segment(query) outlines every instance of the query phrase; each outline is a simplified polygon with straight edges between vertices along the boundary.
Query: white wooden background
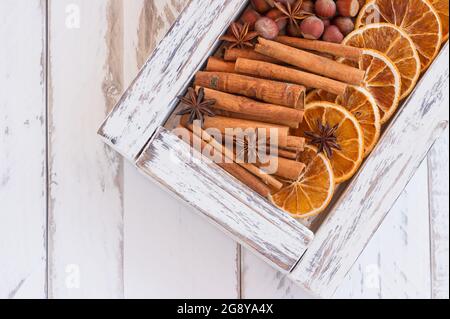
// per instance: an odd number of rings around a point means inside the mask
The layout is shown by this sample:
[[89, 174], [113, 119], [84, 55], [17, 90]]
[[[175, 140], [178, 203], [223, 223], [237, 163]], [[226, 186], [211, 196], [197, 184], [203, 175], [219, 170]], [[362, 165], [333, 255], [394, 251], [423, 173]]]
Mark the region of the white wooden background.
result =
[[[311, 298], [300, 289], [194, 214], [191, 209], [179, 203], [164, 191], [140, 176], [133, 167], [100, 142], [95, 132], [108, 111], [131, 81], [146, 58], [174, 21], [188, 0], [0, 0], [0, 139], [0, 298]], [[449, 245], [448, 228], [448, 211], [449, 145], [447, 132], [436, 144], [337, 293], [338, 298], [448, 298]]]

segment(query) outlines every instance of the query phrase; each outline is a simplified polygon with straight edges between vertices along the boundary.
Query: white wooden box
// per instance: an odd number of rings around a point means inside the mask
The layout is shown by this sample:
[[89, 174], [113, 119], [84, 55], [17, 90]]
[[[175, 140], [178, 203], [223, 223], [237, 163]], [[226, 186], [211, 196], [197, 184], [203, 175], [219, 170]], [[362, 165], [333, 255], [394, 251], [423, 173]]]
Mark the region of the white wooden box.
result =
[[194, 75], [219, 45], [219, 38], [248, 4], [248, 0], [192, 0], [142, 69], [134, 81], [98, 131], [105, 142], [135, 164], [141, 172], [195, 208], [210, 221], [270, 264], [286, 274], [290, 279], [317, 296], [331, 297], [382, 222], [436, 139], [448, 124], [449, 54], [448, 43], [444, 47], [438, 58], [422, 77], [415, 90], [403, 104], [385, 131], [376, 148], [362, 166], [356, 177], [336, 196], [336, 200], [329, 210], [307, 227], [250, 190], [207, 159], [200, 161], [193, 158], [190, 147], [163, 127], [176, 106], [178, 98], [190, 85]]

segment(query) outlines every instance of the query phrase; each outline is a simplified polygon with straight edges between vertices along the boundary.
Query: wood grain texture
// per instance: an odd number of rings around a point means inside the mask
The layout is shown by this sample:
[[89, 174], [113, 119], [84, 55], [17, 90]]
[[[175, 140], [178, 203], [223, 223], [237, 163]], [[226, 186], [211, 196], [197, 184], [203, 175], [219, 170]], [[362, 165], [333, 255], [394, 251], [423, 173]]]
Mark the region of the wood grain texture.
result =
[[190, 146], [164, 128], [160, 128], [155, 135], [137, 162], [138, 167], [147, 175], [158, 181], [161, 185], [170, 190], [179, 198], [190, 204], [201, 212], [203, 216], [222, 229], [240, 243], [255, 252], [273, 266], [285, 272], [289, 272], [295, 265], [306, 249], [313, 237], [312, 232], [264, 199], [233, 178], [209, 160], [196, 158], [196, 151], [191, 150]]
[[[240, 296], [240, 281], [244, 298], [308, 298], [307, 294], [284, 276], [246, 250], [235, 254], [235, 243], [191, 213], [193, 209], [185, 207], [138, 174], [130, 163], [124, 167], [124, 187], [115, 163], [121, 164], [114, 155], [97, 145], [94, 150], [98, 164], [89, 154], [94, 148], [95, 136], [85, 137], [93, 130], [90, 115], [97, 120], [117, 98], [117, 92], [128, 85], [155, 45], [162, 37], [186, 2], [181, 0], [123, 0], [97, 14], [101, 8], [107, 8], [107, 0], [91, 1], [86, 5], [76, 0], [57, 6], [61, 29], [53, 32], [58, 39], [52, 65], [58, 99], [50, 111], [57, 123], [50, 130], [51, 144], [57, 146], [51, 153], [51, 158], [56, 158], [51, 177], [56, 215], [50, 226], [55, 232], [51, 237], [50, 297], [120, 297], [124, 295], [131, 298], [165, 297], [234, 298]], [[0, 161], [0, 298], [46, 298], [46, 136], [45, 97], [46, 75], [45, 0], [14, 1], [2, 0], [0, 4], [0, 34], [4, 42], [0, 55]], [[414, 297], [432, 295], [430, 286], [420, 292], [432, 275], [433, 298], [448, 298], [448, 204], [448, 135], [445, 141], [436, 143], [428, 158], [430, 178], [431, 253], [428, 248], [424, 182], [424, 164], [417, 172], [337, 293], [337, 297]], [[117, 210], [109, 201], [117, 189], [121, 190], [125, 224], [124, 256], [120, 257], [118, 246], [123, 236]], [[106, 36], [113, 27], [106, 24], [104, 16], [117, 16], [117, 25], [124, 29], [124, 49], [119, 49], [121, 34], [114, 38]], [[69, 28], [76, 8], [80, 9], [80, 29], [90, 26], [92, 33]], [[62, 44], [69, 45], [70, 55], [63, 59]], [[430, 252], [433, 257], [432, 271], [425, 269]], [[78, 268], [80, 276], [80, 288], [74, 287]], [[111, 186], [116, 171], [119, 182]], [[123, 59], [123, 64], [105, 63]], [[104, 192], [99, 191], [99, 183], [105, 186]], [[117, 78], [122, 78], [122, 85], [117, 85]], [[81, 149], [87, 141], [88, 150]], [[94, 11], [92, 15], [84, 16], [90, 10]], [[17, 91], [25, 85], [28, 90]], [[238, 274], [241, 263], [243, 274]], [[124, 268], [119, 265], [122, 257]]]
[[[399, 198], [384, 222], [369, 243], [362, 254], [338, 289], [334, 298], [345, 299], [401, 299], [430, 298], [430, 266], [428, 208], [427, 177], [427, 164], [425, 160]], [[244, 252], [243, 257], [242, 295], [246, 298], [288, 298], [303, 299], [313, 297], [283, 275], [257, 259], [248, 252]]]
[[427, 299], [431, 298], [430, 289], [430, 260], [429, 237], [428, 204], [428, 169], [427, 162], [423, 161], [419, 168], [398, 199], [378, 230], [370, 241], [362, 254], [338, 289], [335, 297], [349, 299], [361, 298], [366, 299]]
[[295, 281], [306, 289], [326, 298], [333, 294], [363, 250], [410, 179], [435, 140], [448, 124], [448, 65], [444, 61], [448, 61], [448, 43], [438, 58], [419, 83], [420, 90], [416, 90], [397, 115], [388, 128], [374, 151], [364, 164], [362, 168], [319, 229], [312, 244], [290, 276]]
[[234, 299], [238, 297], [237, 290], [238, 284], [236, 270], [235, 242], [196, 215], [195, 210], [181, 203], [154, 183], [146, 179], [130, 164], [125, 164], [124, 204], [125, 210], [125, 223], [124, 264], [125, 274], [124, 281], [126, 298], [228, 298]]
[[314, 299], [315, 297], [289, 279], [286, 275], [278, 271], [257, 257], [252, 253], [245, 249], [242, 254], [242, 299]]
[[95, 133], [96, 128], [117, 100], [123, 89], [122, 58], [122, 0], [93, 1], [83, 0], [51, 0], [49, 11], [49, 202], [49, 296], [55, 298], [123, 298], [123, 227], [122, 170], [122, 160], [110, 149], [100, 142]]
[[[131, 163], [125, 163], [124, 170], [124, 286], [126, 298], [239, 298], [239, 274], [237, 266], [236, 243], [211, 225], [192, 213], [193, 209], [176, 200], [157, 185], [144, 178]], [[134, 0], [124, 2], [124, 82], [127, 86], [134, 78], [152, 51], [170, 27], [188, 0], [173, 1]]]
[[437, 299], [449, 299], [449, 135], [448, 130], [438, 139], [428, 155], [429, 177], [430, 230], [431, 234], [430, 238], [431, 242], [431, 270], [432, 292], [432, 298]]
[[134, 160], [155, 131], [169, 116], [177, 101], [176, 97], [182, 93], [207, 56], [212, 52], [216, 45], [218, 37], [224, 32], [234, 18], [247, 3], [247, 0], [192, 0], [180, 16], [172, 28], [144, 66], [136, 80], [123, 96], [117, 106], [104, 123], [99, 130], [99, 134], [104, 137], [104, 141], [130, 160]]
[[0, 53], [0, 221], [0, 298], [46, 298], [46, 293], [46, 93], [46, 23], [45, 19], [46, 1], [34, 0], [26, 1], [4, 0], [0, 2], [0, 37], [3, 41]]

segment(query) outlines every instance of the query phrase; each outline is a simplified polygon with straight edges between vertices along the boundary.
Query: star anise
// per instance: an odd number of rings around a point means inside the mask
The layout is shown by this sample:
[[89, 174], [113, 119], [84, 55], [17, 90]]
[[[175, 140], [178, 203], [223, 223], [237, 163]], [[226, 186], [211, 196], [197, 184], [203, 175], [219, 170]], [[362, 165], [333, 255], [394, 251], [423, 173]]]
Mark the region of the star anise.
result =
[[238, 23], [233, 22], [230, 27], [231, 31], [231, 34], [226, 34], [219, 39], [230, 43], [228, 47], [230, 49], [236, 47], [238, 48], [253, 47], [254, 45], [252, 41], [254, 39], [258, 36], [258, 32], [250, 32], [250, 26], [247, 22], [243, 25]]
[[328, 158], [332, 159], [333, 153], [333, 149], [340, 150], [343, 148], [339, 145], [337, 141], [336, 132], [338, 128], [338, 125], [331, 127], [328, 123], [324, 125], [318, 120], [317, 127], [317, 132], [306, 131], [304, 133], [307, 138], [310, 139], [310, 144], [318, 146], [318, 152], [320, 153], [322, 152], [326, 154]]
[[298, 0], [295, 4], [291, 5], [288, 1], [286, 5], [284, 5], [279, 2], [275, 2], [275, 7], [283, 13], [283, 16], [279, 17], [277, 20], [277, 22], [281, 20], [289, 20], [289, 23], [299, 29], [299, 25], [298, 21], [304, 20], [308, 17], [312, 16], [313, 14], [302, 9], [303, 1], [304, 0]]
[[215, 100], [211, 99], [205, 99], [204, 88], [200, 88], [197, 94], [191, 86], [188, 90], [188, 97], [181, 96], [177, 98], [187, 107], [181, 111], [176, 114], [181, 116], [184, 115], [189, 114], [189, 124], [193, 124], [197, 120], [201, 120], [201, 127], [203, 127], [205, 114], [206, 115], [214, 118], [215, 114], [211, 108], [216, 102]]

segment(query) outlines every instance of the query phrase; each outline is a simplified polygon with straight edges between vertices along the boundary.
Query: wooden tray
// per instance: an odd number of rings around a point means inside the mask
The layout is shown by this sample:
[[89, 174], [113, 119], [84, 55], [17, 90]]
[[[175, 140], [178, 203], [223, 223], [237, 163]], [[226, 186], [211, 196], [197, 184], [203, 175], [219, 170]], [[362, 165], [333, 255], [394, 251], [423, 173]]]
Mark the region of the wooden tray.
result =
[[310, 292], [320, 297], [331, 297], [380, 225], [434, 142], [448, 124], [449, 56], [448, 42], [443, 48], [437, 59], [424, 75], [409, 98], [403, 103], [395, 117], [386, 128], [380, 141], [352, 181], [343, 186], [330, 209], [312, 223], [301, 223], [250, 190], [207, 159], [197, 160], [188, 146], [163, 127], [177, 105], [177, 97], [185, 92], [195, 74], [220, 44], [219, 38], [248, 4], [248, 0], [192, 0], [141, 70], [135, 80], [99, 129], [99, 134], [103, 140], [135, 165], [145, 175], [158, 183], [177, 197], [196, 208], [201, 215]]

